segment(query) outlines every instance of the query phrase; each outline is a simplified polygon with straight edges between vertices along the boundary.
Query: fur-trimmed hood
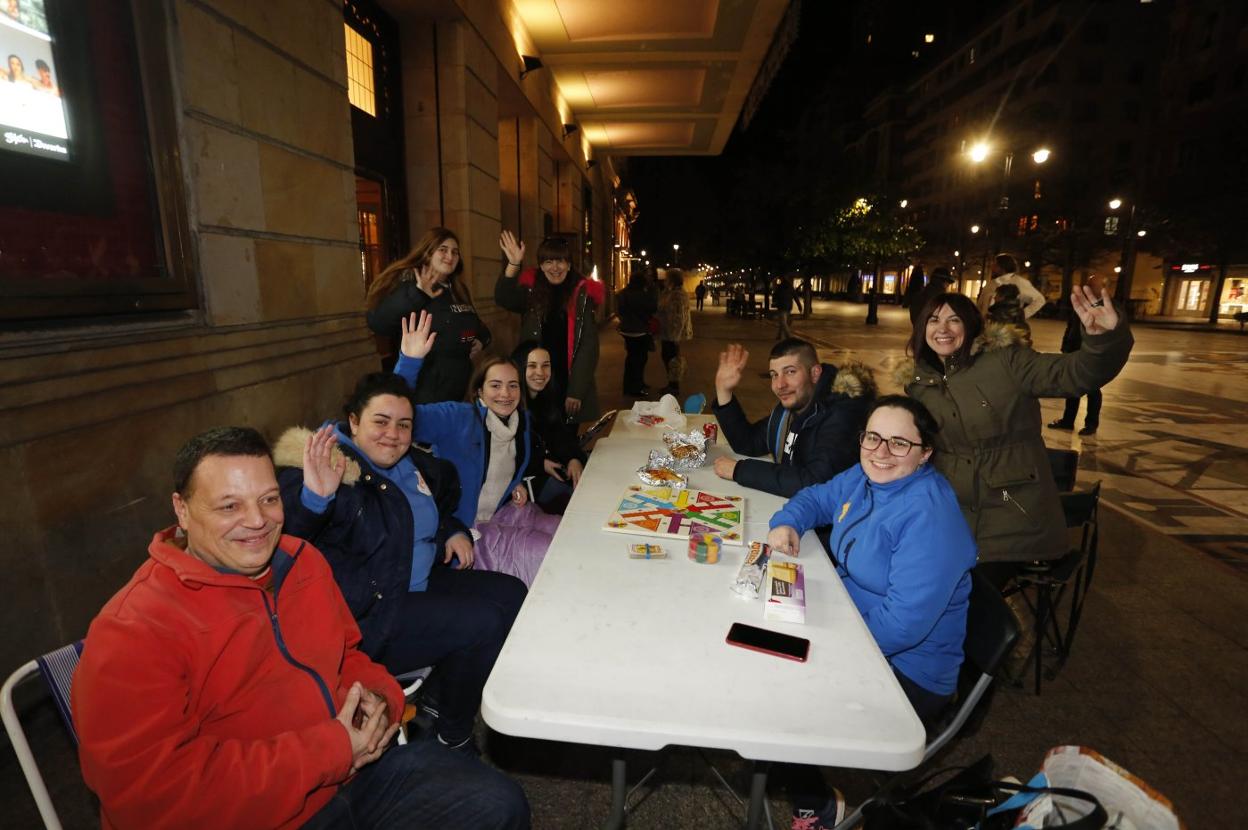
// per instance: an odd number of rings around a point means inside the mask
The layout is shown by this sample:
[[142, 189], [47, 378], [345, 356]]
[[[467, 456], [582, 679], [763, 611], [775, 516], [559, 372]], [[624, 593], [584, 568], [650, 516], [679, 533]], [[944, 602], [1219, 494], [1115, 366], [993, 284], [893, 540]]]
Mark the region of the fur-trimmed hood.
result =
[[[861, 361], [853, 360], [848, 360], [836, 369], [835, 377], [830, 385], [829, 390], [833, 393], [842, 394], [851, 398], [867, 397], [872, 398], [878, 393], [873, 371]], [[825, 375], [828, 364], [823, 364], [825, 368]]]
[[[287, 429], [273, 446], [273, 460], [277, 468], [290, 467], [303, 469], [303, 455], [306, 444], [313, 431], [307, 428], [298, 426]], [[346, 467], [342, 483], [352, 486], [360, 479], [362, 471], [359, 461], [342, 451], [338, 445], [331, 450], [335, 464], [340, 456], [346, 458]]]
[[[1001, 323], [987, 322], [983, 331], [974, 341], [971, 348], [972, 357], [991, 351], [1014, 347], [1032, 348], [1030, 331], [1027, 326], [1010, 323]], [[904, 390], [909, 384], [920, 380], [917, 363], [913, 358], [906, 358], [898, 363], [891, 372], [891, 380]], [[929, 366], [930, 371], [936, 371]]]

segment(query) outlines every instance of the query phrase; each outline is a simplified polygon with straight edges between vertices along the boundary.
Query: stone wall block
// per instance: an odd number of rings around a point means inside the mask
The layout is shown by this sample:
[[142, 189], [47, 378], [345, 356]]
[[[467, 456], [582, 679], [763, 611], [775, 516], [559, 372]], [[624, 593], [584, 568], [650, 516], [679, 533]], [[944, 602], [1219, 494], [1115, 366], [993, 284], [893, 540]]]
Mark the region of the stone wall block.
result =
[[210, 321], [217, 325], [233, 325], [257, 322], [262, 318], [253, 239], [245, 237], [230, 236], [201, 232], [199, 236], [199, 253], [205, 304]]
[[348, 227], [355, 228], [354, 222], [348, 223], [347, 218], [354, 220], [356, 209], [353, 191], [348, 199], [343, 187], [342, 170], [325, 162], [299, 155], [272, 145], [259, 145], [260, 177], [263, 196], [265, 228], [271, 232], [331, 240], [358, 242], [358, 230], [348, 231]]
[[364, 302], [364, 290], [358, 247], [334, 246], [320, 246], [313, 259], [314, 276], [320, 314], [358, 313], [363, 324]]
[[264, 227], [264, 214], [260, 185], [259, 150], [253, 140], [192, 120], [185, 120], [184, 124], [192, 179], [194, 184], [199, 224], [204, 225], [257, 229]]
[[470, 166], [467, 171], [468, 175], [471, 208], [474, 214], [486, 216], [497, 222], [501, 221], [499, 193], [499, 182], [497, 177], [474, 166]]
[[333, 76], [331, 62], [334, 58], [331, 36], [335, 30], [339, 38], [343, 36], [343, 18], [340, 10], [336, 11], [333, 5], [313, 0], [208, 0], [208, 4], [243, 28], [272, 44], [279, 45], [282, 50], [303, 63], [329, 76]]
[[295, 83], [296, 67], [285, 57], [266, 45], [248, 37], [239, 37], [236, 49], [239, 75], [246, 80], [239, 87], [242, 127], [261, 135], [272, 137], [289, 144], [298, 144], [304, 126], [298, 106]]
[[233, 30], [197, 6], [183, 0], [177, 6], [178, 32], [181, 42], [182, 97], [184, 106], [207, 113], [224, 121], [235, 123], [240, 121], [239, 89]]
[[325, 247], [303, 243], [260, 239], [255, 241], [256, 265], [261, 306], [265, 320], [275, 320], [315, 316], [318, 312], [316, 276], [313, 259]]
[[314, 154], [322, 156], [349, 167], [354, 166], [354, 156], [351, 126], [350, 106], [345, 89], [309, 73], [297, 71], [294, 76], [297, 117], [296, 134], [292, 143]]
[[498, 101], [494, 89], [485, 85], [481, 80], [468, 72], [464, 77], [464, 111], [469, 119], [474, 121], [493, 136], [496, 137], [498, 114]]

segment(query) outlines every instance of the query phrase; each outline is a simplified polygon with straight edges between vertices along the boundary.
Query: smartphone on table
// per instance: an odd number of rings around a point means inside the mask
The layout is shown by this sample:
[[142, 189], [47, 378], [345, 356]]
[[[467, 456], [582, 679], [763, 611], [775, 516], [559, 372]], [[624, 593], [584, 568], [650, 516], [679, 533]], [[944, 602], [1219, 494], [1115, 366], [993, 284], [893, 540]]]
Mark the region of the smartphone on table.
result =
[[783, 633], [764, 629], [738, 622], [732, 624], [726, 639], [728, 644], [801, 662], [807, 661], [810, 644], [810, 640]]

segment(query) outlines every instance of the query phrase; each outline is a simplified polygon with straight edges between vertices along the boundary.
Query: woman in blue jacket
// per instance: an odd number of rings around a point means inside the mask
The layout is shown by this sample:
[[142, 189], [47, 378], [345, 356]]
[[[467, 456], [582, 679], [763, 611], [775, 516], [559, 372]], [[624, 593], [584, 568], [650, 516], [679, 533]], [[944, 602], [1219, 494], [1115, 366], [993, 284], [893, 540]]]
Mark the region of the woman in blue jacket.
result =
[[771, 519], [768, 541], [779, 552], [797, 554], [800, 535], [815, 526], [831, 525], [829, 554], [845, 587], [920, 718], [929, 725], [953, 697], [962, 658], [972, 569], [976, 560], [976, 546], [949, 482], [929, 464], [937, 425], [930, 413], [914, 399], [893, 395], [877, 399], [870, 410], [866, 429], [860, 436], [860, 463], [826, 482], [802, 489]]
[[[413, 439], [430, 445], [435, 455], [455, 465], [463, 489], [454, 516], [476, 532], [475, 559], [478, 567], [511, 574], [531, 585], [561, 517], [548, 515], [532, 504], [526, 479], [544, 474], [545, 449], [540, 434], [521, 405], [524, 393], [517, 366], [496, 355], [483, 361], [475, 373], [468, 390], [474, 402], [442, 402], [416, 406]], [[414, 387], [421, 371], [423, 361], [436, 339], [429, 316], [422, 312], [418, 321], [415, 314], [402, 323], [401, 355], [394, 371]]]

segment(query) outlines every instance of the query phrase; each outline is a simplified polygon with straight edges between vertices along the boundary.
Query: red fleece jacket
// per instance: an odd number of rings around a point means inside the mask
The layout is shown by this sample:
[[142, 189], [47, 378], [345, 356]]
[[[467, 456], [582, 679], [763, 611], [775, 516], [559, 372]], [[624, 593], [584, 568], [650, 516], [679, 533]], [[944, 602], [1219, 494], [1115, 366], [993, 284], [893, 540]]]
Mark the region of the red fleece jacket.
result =
[[220, 573], [173, 544], [174, 527], [157, 533], [149, 548], [149, 558], [92, 622], [74, 682], [72, 708], [80, 739], [80, 761], [86, 782], [99, 797], [104, 828], [297, 828], [328, 802], [350, 773], [352, 757], [348, 733], [334, 717], [353, 681], [386, 696], [393, 723], [403, 710], [402, 692], [393, 677], [358, 650], [359, 631], [320, 552], [302, 540], [283, 535], [273, 559], [274, 595], [267, 595], [247, 577]]

